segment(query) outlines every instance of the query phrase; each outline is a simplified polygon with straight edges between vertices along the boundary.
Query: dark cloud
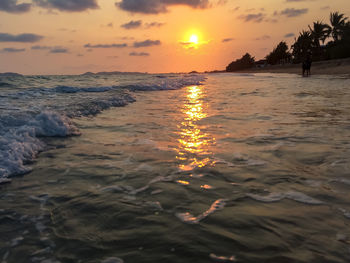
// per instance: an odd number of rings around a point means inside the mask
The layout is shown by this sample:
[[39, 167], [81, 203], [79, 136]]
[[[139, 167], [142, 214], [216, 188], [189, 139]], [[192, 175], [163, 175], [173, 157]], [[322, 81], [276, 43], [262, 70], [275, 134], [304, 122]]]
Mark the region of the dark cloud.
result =
[[223, 43], [228, 42], [230, 42], [234, 40], [234, 38], [224, 38], [226, 39], [222, 39], [222, 41]]
[[50, 51], [50, 53], [69, 53], [69, 50], [66, 48], [58, 47], [54, 47], [56, 48], [52, 48]]
[[146, 52], [138, 52], [140, 53], [136, 52], [132, 52], [128, 54], [130, 55], [128, 56], [150, 56], [150, 54]]
[[14, 35], [6, 33], [0, 33], [0, 42], [27, 42], [31, 43], [40, 41], [40, 40], [44, 37], [39, 35], [33, 34], [24, 34]]
[[261, 13], [249, 13], [251, 14], [247, 14], [239, 16], [238, 18], [244, 20], [246, 22], [252, 22], [259, 23], [263, 22], [265, 18], [265, 14]]
[[126, 43], [121, 43], [123, 44], [98, 44], [94, 45], [88, 44], [84, 45], [85, 48], [90, 48], [88, 49], [95, 48], [124, 48], [128, 46]]
[[183, 5], [188, 6], [192, 8], [200, 8], [202, 9], [210, 7], [209, 0], [123, 0], [114, 4], [121, 9], [132, 13], [155, 14], [168, 12], [167, 8], [172, 5]]
[[284, 36], [286, 38], [290, 38], [295, 36], [295, 34], [293, 33], [289, 33]]
[[300, 16], [304, 14], [308, 13], [309, 9], [308, 8], [298, 9], [292, 8], [288, 8], [279, 12], [275, 12], [275, 15], [282, 15], [288, 17], [295, 17]]
[[16, 48], [4, 48], [3, 47], [2, 52], [14, 53], [23, 52], [26, 50], [23, 48], [20, 49]]
[[121, 25], [122, 28], [127, 29], [133, 29], [140, 28], [142, 26], [142, 22], [141, 20], [133, 21], [133, 20], [129, 22]]
[[15, 13], [19, 14], [20, 13], [24, 13], [30, 11], [31, 7], [31, 4], [27, 3], [25, 3], [17, 4], [17, 0], [0, 0], [0, 11], [3, 11], [11, 13]]
[[98, 3], [97, 5], [97, 0], [34, 0], [32, 1], [38, 5], [38, 6], [49, 9], [56, 9], [61, 11], [70, 12], [79, 12], [84, 11], [90, 9], [95, 9], [99, 8]]
[[153, 46], [161, 45], [161, 41], [159, 40], [146, 40], [144, 41], [138, 42], [134, 42], [133, 46], [136, 48], [144, 47], [148, 47]]
[[266, 40], [271, 39], [271, 36], [267, 35], [263, 35], [263, 36], [257, 38], [254, 40]]

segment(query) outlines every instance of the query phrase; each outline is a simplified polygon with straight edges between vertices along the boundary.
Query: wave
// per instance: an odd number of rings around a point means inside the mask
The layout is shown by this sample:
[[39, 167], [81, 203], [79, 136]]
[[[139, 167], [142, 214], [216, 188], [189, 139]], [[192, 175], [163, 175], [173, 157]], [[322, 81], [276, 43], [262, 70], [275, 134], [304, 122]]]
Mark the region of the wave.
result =
[[39, 137], [63, 137], [73, 135], [80, 135], [79, 131], [72, 123], [69, 118], [65, 117], [53, 112], [43, 112], [28, 119], [27, 115], [22, 116], [25, 119], [17, 120], [13, 127], [18, 123], [22, 123], [23, 125], [11, 128], [6, 132], [0, 135], [0, 178], [10, 177], [12, 175], [18, 175], [27, 173], [31, 171], [31, 168], [25, 165], [27, 163], [33, 160], [40, 151], [44, 150], [46, 144], [40, 140]]
[[[112, 107], [121, 107], [136, 101], [128, 92], [133, 91], [145, 91], [168, 90], [178, 89], [190, 85], [200, 85], [205, 78], [203, 75], [197, 75], [186, 78], [180, 78], [163, 79], [149, 83], [138, 83], [127, 85], [111, 86], [89, 87], [57, 86], [54, 88], [36, 88], [22, 89], [19, 91], [1, 95], [4, 100], [8, 104], [3, 107], [12, 108], [16, 111], [9, 113], [0, 115], [0, 183], [4, 183], [9, 182], [9, 177], [16, 175], [21, 175], [29, 172], [32, 170], [27, 164], [33, 161], [39, 153], [45, 149], [46, 145], [40, 137], [64, 137], [78, 135], [80, 134], [79, 130], [73, 123], [72, 118], [84, 116], [92, 116]], [[74, 95], [76, 93], [100, 93], [98, 94], [78, 97]], [[28, 101], [35, 101], [35, 107], [25, 108]], [[65, 103], [60, 103], [56, 94], [60, 94]], [[14, 107], [13, 102], [7, 102], [8, 98], [9, 100], [19, 102], [18, 106]], [[119, 89], [122, 92], [112, 92]]]
[[318, 205], [323, 204], [323, 202], [317, 199], [308, 196], [300, 192], [290, 191], [288, 192], [282, 193], [274, 192], [276, 193], [271, 193], [267, 195], [263, 196], [254, 194], [246, 194], [246, 196], [251, 198], [257, 201], [265, 202], [267, 203], [276, 202], [280, 201], [284, 199], [288, 199], [307, 204], [314, 205]]

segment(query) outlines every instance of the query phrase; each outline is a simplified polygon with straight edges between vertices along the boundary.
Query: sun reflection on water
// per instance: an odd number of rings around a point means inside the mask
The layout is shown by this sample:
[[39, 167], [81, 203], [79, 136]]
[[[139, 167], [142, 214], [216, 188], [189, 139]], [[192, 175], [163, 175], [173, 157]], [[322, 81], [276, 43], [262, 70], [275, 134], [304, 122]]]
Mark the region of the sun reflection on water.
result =
[[210, 148], [215, 142], [215, 138], [206, 132], [203, 131], [203, 127], [198, 124], [197, 122], [207, 117], [207, 114], [204, 109], [203, 100], [205, 96], [203, 92], [203, 86], [191, 86], [187, 88], [187, 93], [186, 100], [182, 108], [182, 112], [184, 116], [183, 120], [179, 126], [180, 129], [178, 143], [179, 141], [177, 158], [180, 162], [180, 170], [191, 170], [197, 167], [202, 167], [214, 164], [210, 157], [212, 155]]

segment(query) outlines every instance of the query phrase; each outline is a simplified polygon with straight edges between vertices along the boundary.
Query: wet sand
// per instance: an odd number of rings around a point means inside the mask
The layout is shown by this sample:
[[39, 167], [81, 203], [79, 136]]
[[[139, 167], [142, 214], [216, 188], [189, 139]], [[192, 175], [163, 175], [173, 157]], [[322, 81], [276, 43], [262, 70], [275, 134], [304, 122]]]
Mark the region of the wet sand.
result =
[[[311, 70], [311, 74], [317, 74], [332, 75], [345, 74], [350, 76], [350, 58], [345, 59], [331, 60], [326, 61], [313, 62]], [[302, 69], [301, 68], [301, 64], [287, 64], [285, 65], [279, 65], [269, 66], [265, 68], [258, 69], [253, 69], [241, 72], [258, 73], [282, 73], [301, 74]]]

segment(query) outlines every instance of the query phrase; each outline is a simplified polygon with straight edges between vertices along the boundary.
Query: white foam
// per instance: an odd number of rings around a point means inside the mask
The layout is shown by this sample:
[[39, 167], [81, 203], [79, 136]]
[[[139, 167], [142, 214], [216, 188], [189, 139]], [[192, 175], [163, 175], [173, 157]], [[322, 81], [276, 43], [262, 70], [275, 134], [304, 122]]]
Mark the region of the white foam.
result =
[[189, 224], [197, 224], [202, 220], [209, 216], [211, 214], [215, 212], [224, 208], [226, 204], [227, 199], [218, 199], [212, 204], [210, 208], [198, 216], [196, 217], [192, 215], [192, 214], [188, 212], [184, 213], [176, 213], [176, 216], [183, 222]]
[[284, 199], [288, 199], [307, 204], [315, 205], [319, 205], [324, 203], [323, 202], [317, 199], [308, 196], [300, 192], [292, 191], [288, 191], [290, 192], [281, 193], [275, 192], [277, 193], [271, 193], [265, 196], [253, 194], [247, 194], [245, 195], [255, 200], [268, 203], [280, 201]]
[[[25, 165], [28, 162], [33, 160], [39, 152], [43, 150], [46, 144], [37, 137], [45, 137], [43, 136], [51, 137], [55, 136], [62, 137], [73, 135], [78, 135], [79, 133], [78, 129], [74, 126], [68, 118], [53, 112], [43, 112], [32, 117], [26, 115], [24, 120], [17, 120], [12, 127], [0, 135], [0, 178], [5, 178], [13, 175], [24, 174], [31, 171], [31, 168]], [[14, 126], [20, 122], [21, 126]]]

